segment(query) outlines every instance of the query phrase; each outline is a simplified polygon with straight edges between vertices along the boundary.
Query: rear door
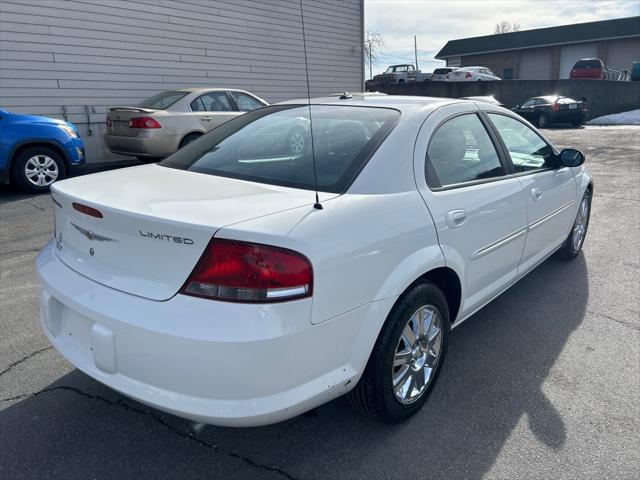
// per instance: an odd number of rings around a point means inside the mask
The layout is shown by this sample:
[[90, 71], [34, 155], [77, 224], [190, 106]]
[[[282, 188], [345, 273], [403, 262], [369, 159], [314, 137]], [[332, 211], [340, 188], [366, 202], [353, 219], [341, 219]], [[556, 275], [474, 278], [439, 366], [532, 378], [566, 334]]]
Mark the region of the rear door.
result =
[[463, 302], [460, 312], [460, 318], [473, 312], [516, 280], [518, 266], [523, 251], [527, 224], [526, 199], [520, 182], [513, 177], [484, 119], [479, 114], [476, 107], [469, 104], [458, 104], [441, 108], [428, 117], [419, 134], [414, 155], [414, 166], [417, 185], [433, 218], [447, 265], [457, 271], [463, 283]]
[[512, 162], [516, 177], [522, 184], [527, 201], [528, 218], [526, 243], [519, 271], [521, 276], [543, 260], [563, 243], [567, 236], [575, 215], [576, 183], [571, 168], [559, 167], [553, 147], [548, 143], [533, 129], [516, 118], [500, 113], [489, 112], [487, 116], [494, 126]]
[[208, 131], [222, 124], [240, 114], [237, 110], [233, 101], [226, 91], [212, 91], [201, 95], [191, 102], [190, 107], [198, 119], [204, 129]]

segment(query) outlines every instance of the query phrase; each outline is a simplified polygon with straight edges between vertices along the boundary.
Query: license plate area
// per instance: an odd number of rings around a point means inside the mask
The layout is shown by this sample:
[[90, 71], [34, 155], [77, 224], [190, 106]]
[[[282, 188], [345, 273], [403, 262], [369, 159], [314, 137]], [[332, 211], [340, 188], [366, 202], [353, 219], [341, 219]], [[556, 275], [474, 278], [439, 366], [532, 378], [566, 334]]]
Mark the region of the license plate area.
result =
[[569, 104], [569, 109], [577, 109], [577, 105], [575, 104]]

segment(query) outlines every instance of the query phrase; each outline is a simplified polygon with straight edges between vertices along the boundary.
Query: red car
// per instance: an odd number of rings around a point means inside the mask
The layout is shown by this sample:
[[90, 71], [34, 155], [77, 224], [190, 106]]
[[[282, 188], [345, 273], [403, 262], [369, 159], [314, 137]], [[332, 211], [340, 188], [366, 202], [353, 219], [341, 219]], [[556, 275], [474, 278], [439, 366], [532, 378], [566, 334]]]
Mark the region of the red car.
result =
[[628, 72], [623, 72], [612, 69], [605, 66], [602, 60], [595, 58], [588, 58], [577, 61], [571, 70], [569, 78], [572, 79], [597, 79], [619, 81], [628, 81], [630, 76]]

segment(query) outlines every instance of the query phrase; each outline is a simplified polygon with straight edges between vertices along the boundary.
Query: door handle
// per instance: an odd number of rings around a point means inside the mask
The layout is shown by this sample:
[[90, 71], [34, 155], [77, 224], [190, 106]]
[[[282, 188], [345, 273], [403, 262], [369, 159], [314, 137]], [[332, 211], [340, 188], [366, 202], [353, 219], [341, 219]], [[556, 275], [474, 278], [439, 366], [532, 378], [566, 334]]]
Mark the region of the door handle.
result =
[[454, 210], [447, 212], [446, 217], [446, 222], [449, 228], [455, 229], [460, 227], [466, 222], [467, 214], [466, 210], [458, 209], [459, 210]]
[[204, 116], [200, 118], [205, 121], [209, 121], [213, 120], [213, 117], [208, 117], [210, 116], [204, 117]]
[[538, 200], [541, 198], [542, 194], [542, 190], [539, 188], [533, 188], [532, 187], [531, 192], [534, 198], [534, 200]]

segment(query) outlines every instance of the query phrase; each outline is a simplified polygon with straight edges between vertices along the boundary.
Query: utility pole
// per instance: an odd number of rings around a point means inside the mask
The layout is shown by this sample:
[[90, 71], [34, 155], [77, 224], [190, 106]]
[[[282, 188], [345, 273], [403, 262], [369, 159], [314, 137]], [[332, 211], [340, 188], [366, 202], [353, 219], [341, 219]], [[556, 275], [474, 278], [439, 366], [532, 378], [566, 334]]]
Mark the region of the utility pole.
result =
[[414, 46], [415, 64], [416, 70], [420, 69], [419, 68], [418, 64], [417, 49], [417, 38], [414, 34]]

